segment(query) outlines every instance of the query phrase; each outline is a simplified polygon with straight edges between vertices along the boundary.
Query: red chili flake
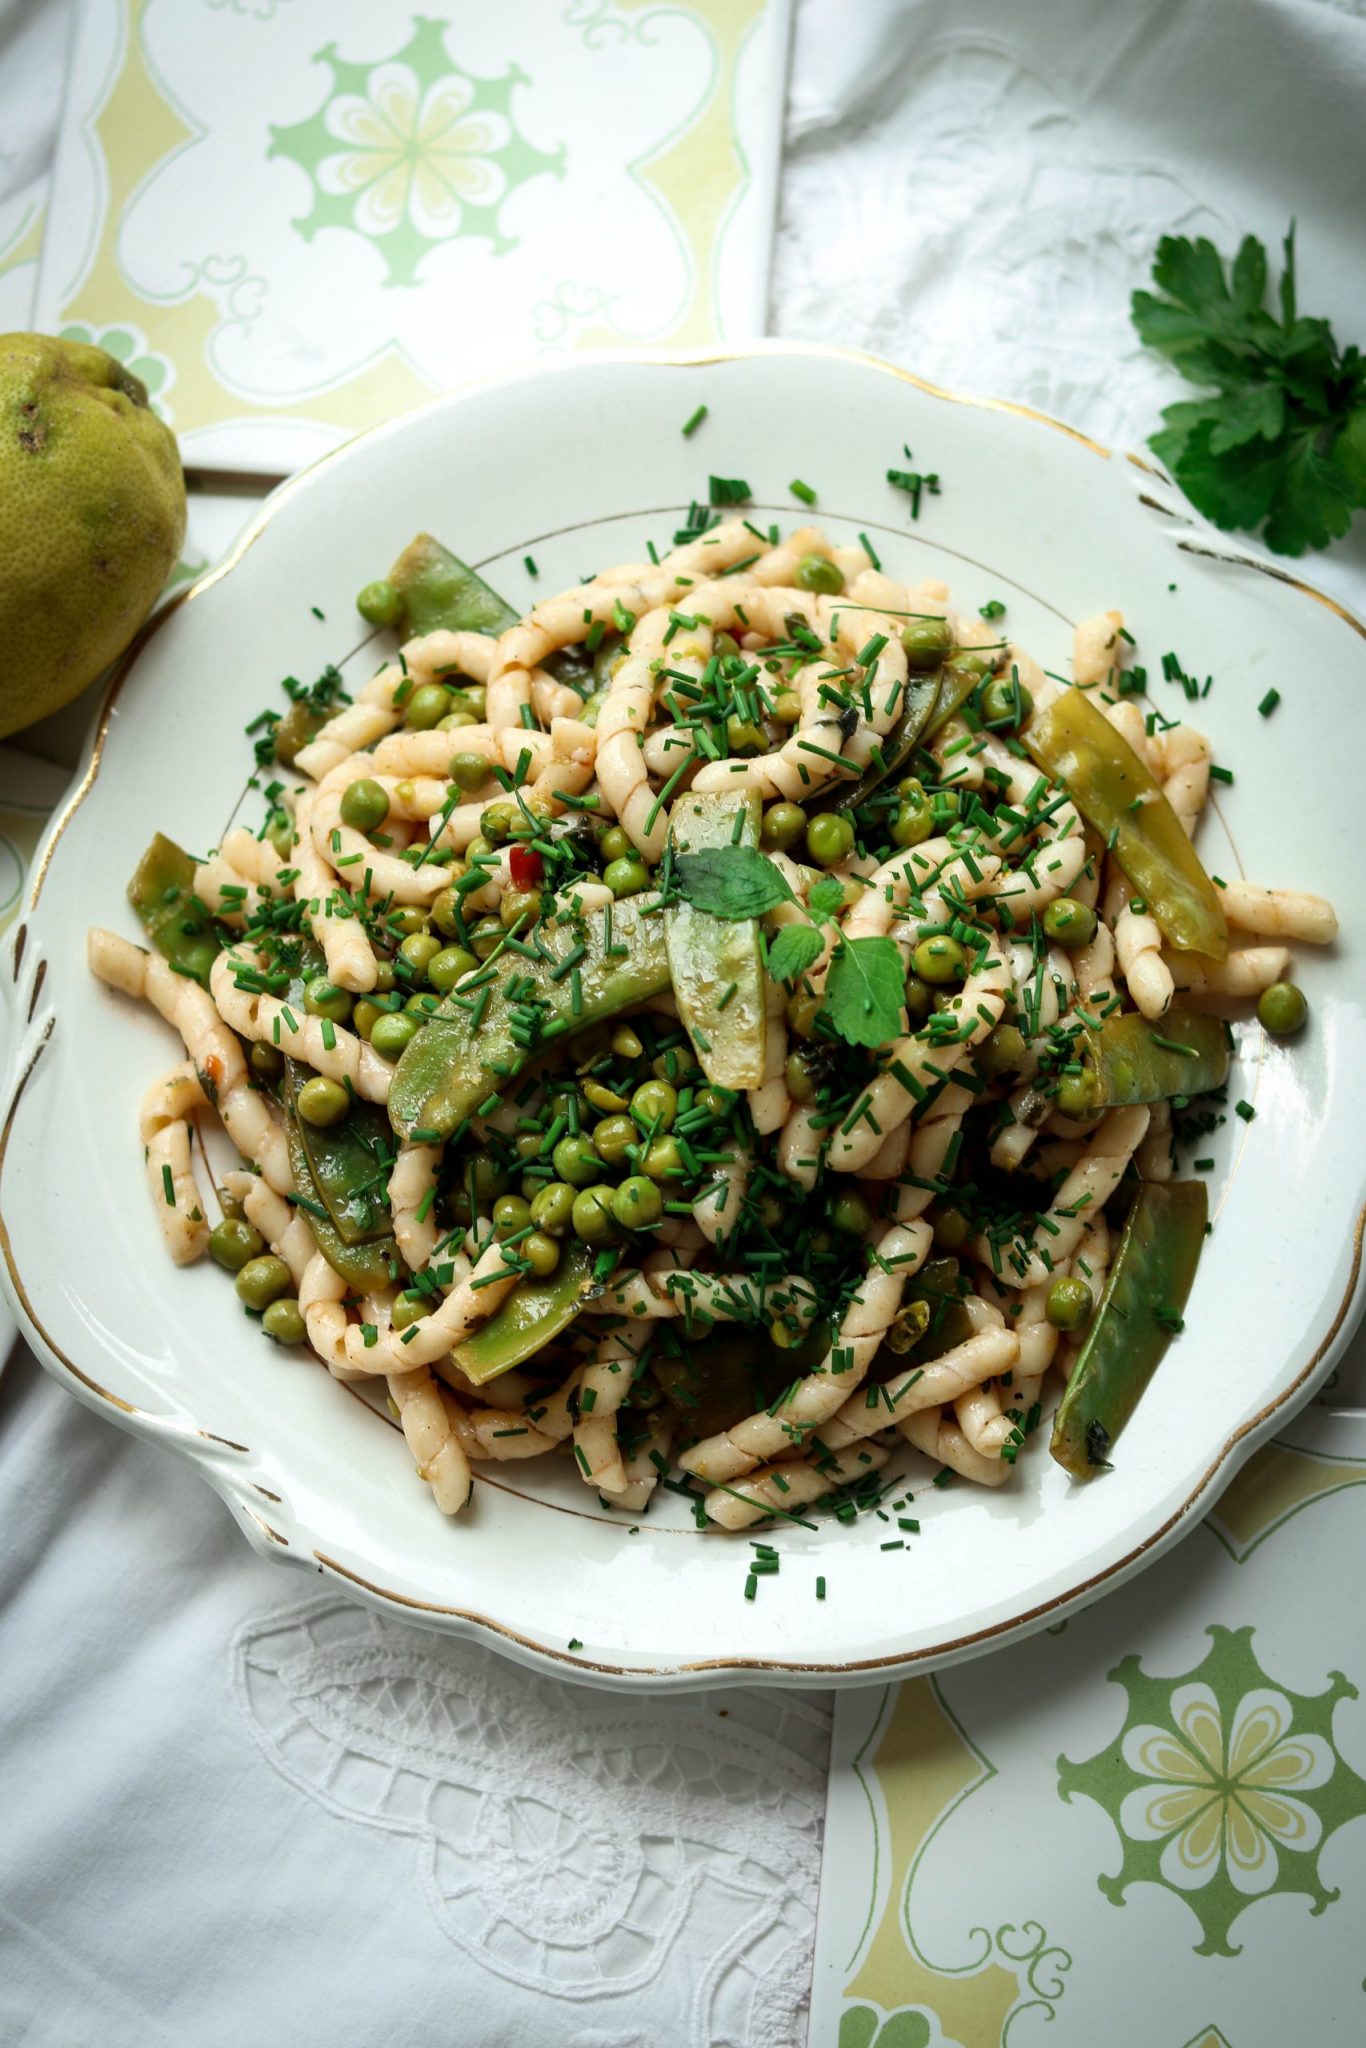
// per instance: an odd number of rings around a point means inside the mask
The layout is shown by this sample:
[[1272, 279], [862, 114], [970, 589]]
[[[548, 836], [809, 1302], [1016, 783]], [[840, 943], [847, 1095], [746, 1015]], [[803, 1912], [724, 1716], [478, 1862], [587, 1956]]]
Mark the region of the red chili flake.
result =
[[511, 880], [515, 887], [523, 890], [533, 888], [541, 883], [544, 873], [542, 856], [535, 848], [514, 844], [509, 850], [509, 868]]

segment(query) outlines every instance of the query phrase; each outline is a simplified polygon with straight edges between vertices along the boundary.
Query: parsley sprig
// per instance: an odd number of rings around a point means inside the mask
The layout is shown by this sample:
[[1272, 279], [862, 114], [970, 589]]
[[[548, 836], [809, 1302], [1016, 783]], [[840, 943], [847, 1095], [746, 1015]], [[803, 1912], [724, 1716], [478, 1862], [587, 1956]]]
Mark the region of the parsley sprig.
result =
[[1162, 413], [1166, 426], [1148, 442], [1195, 506], [1221, 528], [1257, 531], [1273, 551], [1296, 556], [1346, 534], [1355, 510], [1366, 507], [1366, 358], [1354, 345], [1340, 350], [1327, 321], [1300, 315], [1296, 299], [1294, 226], [1285, 238], [1277, 314], [1266, 309], [1268, 255], [1256, 237], [1247, 236], [1230, 264], [1208, 240], [1165, 236], [1158, 246], [1152, 277], [1159, 292], [1135, 291], [1130, 311], [1141, 340], [1164, 354], [1191, 383], [1212, 388], [1208, 397], [1171, 404]]

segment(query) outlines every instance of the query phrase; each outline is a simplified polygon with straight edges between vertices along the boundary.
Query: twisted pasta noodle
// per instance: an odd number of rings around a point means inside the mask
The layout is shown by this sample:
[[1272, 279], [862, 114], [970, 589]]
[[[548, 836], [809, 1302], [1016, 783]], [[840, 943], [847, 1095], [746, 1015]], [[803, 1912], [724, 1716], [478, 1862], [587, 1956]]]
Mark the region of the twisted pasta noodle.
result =
[[1102, 684], [1120, 661], [1122, 653], [1123, 614], [1115, 609], [1087, 617], [1075, 627], [1073, 642], [1073, 676], [1077, 687], [1088, 688]]
[[662, 856], [669, 827], [666, 807], [652, 792], [643, 752], [643, 738], [653, 713], [659, 666], [666, 662], [671, 677], [701, 678], [711, 654], [711, 632], [704, 624], [689, 630], [681, 640], [669, 606], [649, 611], [631, 631], [626, 660], [619, 664], [598, 714], [597, 772], [601, 787], [621, 826], [647, 861], [657, 862]]
[[295, 900], [303, 905], [312, 935], [323, 947], [329, 980], [351, 993], [366, 994], [375, 988], [378, 978], [378, 963], [370, 941], [352, 905], [340, 891], [334, 874], [317, 849], [312, 834], [313, 796], [306, 792], [299, 800], [296, 810], [297, 842], [294, 853], [295, 878], [293, 885]]
[[1165, 958], [1175, 986], [1196, 996], [1255, 997], [1285, 976], [1289, 961], [1289, 952], [1284, 946], [1258, 946], [1231, 951], [1222, 963], [1189, 954], [1171, 954]]
[[1163, 776], [1163, 793], [1171, 805], [1188, 837], [1192, 835], [1208, 793], [1212, 755], [1208, 738], [1188, 727], [1177, 726], [1164, 733], [1154, 735], [1150, 745], [1150, 754]]
[[952, 1081], [943, 1089], [917, 1125], [911, 1128], [911, 1139], [907, 1157], [908, 1181], [897, 1188], [893, 1202], [893, 1212], [899, 1223], [910, 1223], [923, 1214], [935, 1196], [934, 1187], [961, 1126], [962, 1120], [975, 1098], [971, 1091]]
[[209, 1227], [192, 1167], [188, 1118], [209, 1104], [193, 1064], [186, 1059], [150, 1086], [139, 1109], [139, 1130], [145, 1150], [146, 1175], [158, 1223], [171, 1258], [178, 1266], [192, 1263], [208, 1247]]
[[948, 1405], [986, 1380], [1012, 1370], [1019, 1356], [1019, 1338], [1002, 1324], [999, 1314], [977, 1296], [969, 1296], [963, 1301], [975, 1328], [971, 1337], [922, 1366], [911, 1366], [878, 1386], [871, 1386], [847, 1399], [820, 1429], [821, 1444], [835, 1452], [919, 1410]]
[[394, 1235], [403, 1259], [414, 1273], [429, 1264], [441, 1233], [431, 1213], [442, 1146], [434, 1144], [410, 1144], [398, 1149], [387, 1187]]
[[247, 1171], [234, 1170], [224, 1175], [224, 1188], [241, 1203], [246, 1218], [261, 1233], [271, 1252], [287, 1264], [296, 1293], [302, 1283], [306, 1269], [317, 1248], [308, 1219], [258, 1175]]
[[998, 1457], [985, 1457], [973, 1450], [955, 1419], [931, 1409], [905, 1416], [898, 1424], [901, 1433], [913, 1446], [942, 1466], [977, 1484], [991, 1487], [1003, 1484], [1010, 1475], [1011, 1467]]
[[382, 1369], [377, 1363], [353, 1370], [346, 1343], [350, 1326], [344, 1303], [348, 1291], [347, 1284], [320, 1251], [315, 1251], [308, 1261], [299, 1280], [298, 1300], [310, 1345], [336, 1378], [345, 1380], [373, 1375]]
[[582, 1370], [576, 1370], [554, 1393], [526, 1400], [521, 1407], [511, 1410], [491, 1405], [466, 1410], [453, 1403], [451, 1414], [465, 1452], [471, 1459], [499, 1462], [518, 1460], [548, 1452], [571, 1436], [578, 1412], [577, 1399]]
[[251, 1085], [238, 1040], [222, 1021], [210, 995], [195, 981], [174, 971], [166, 961], [109, 932], [93, 927], [88, 938], [88, 962], [94, 974], [109, 985], [146, 1000], [180, 1033], [203, 1090], [242, 1155], [257, 1160], [271, 1185], [281, 1192], [293, 1191], [285, 1135], [267, 1107], [266, 1098]]
[[501, 1242], [494, 1240], [480, 1256], [469, 1276], [433, 1311], [408, 1326], [401, 1334], [383, 1333], [370, 1355], [375, 1361], [368, 1365], [363, 1335], [354, 1325], [346, 1333], [347, 1354], [353, 1363], [368, 1370], [400, 1374], [431, 1363], [465, 1340], [490, 1317], [522, 1276], [520, 1269], [507, 1265]]
[[685, 1451], [678, 1463], [710, 1485], [727, 1481], [763, 1462], [800, 1448], [832, 1416], [861, 1381], [886, 1332], [898, 1312], [905, 1283], [923, 1263], [932, 1242], [930, 1230], [919, 1221], [908, 1226], [893, 1224], [872, 1252], [868, 1269], [845, 1311], [837, 1337], [823, 1364], [797, 1383], [772, 1414], [766, 1409]]
[[1009, 986], [1009, 969], [1004, 954], [993, 950], [973, 972], [942, 1014], [952, 1014], [964, 1034], [958, 1041], [945, 1043], [938, 1034], [912, 1034], [898, 1039], [888, 1051], [885, 1067], [865, 1090], [854, 1110], [830, 1135], [828, 1156], [833, 1171], [860, 1172], [892, 1131], [926, 1101], [933, 1084], [946, 1078], [1001, 1019]]
[[767, 542], [757, 542], [741, 520], [719, 524], [703, 537], [673, 550], [658, 566], [634, 565], [608, 574], [537, 607], [500, 637], [494, 654], [487, 696], [487, 714], [493, 726], [520, 728], [524, 706], [531, 702], [531, 673], [554, 649], [583, 640], [593, 624], [613, 626], [622, 607], [638, 617], [681, 598], [697, 578], [707, 578], [758, 551], [767, 552]]
[[491, 637], [477, 633], [442, 629], [405, 643], [399, 663], [386, 665], [360, 689], [354, 701], [332, 716], [295, 756], [294, 767], [320, 781], [347, 756], [372, 746], [402, 721], [404, 705], [414, 688], [457, 672], [478, 683], [487, 683], [496, 643]]
[[648, 1335], [648, 1328], [625, 1321], [601, 1337], [593, 1358], [583, 1369], [578, 1392], [578, 1418], [573, 1431], [575, 1460], [585, 1482], [606, 1492], [619, 1493], [628, 1485], [618, 1440], [617, 1413], [630, 1391], [639, 1356]]
[[1116, 866], [1106, 884], [1105, 916], [1114, 933], [1114, 955], [1132, 998], [1144, 1017], [1154, 1021], [1162, 1017], [1170, 1006], [1175, 986], [1171, 971], [1161, 954], [1162, 932], [1155, 919], [1144, 910], [1135, 910], [1131, 883]]
[[438, 1510], [452, 1517], [467, 1505], [473, 1493], [473, 1479], [454, 1414], [432, 1372], [424, 1368], [413, 1371], [389, 1374], [388, 1391], [420, 1477], [428, 1484]]
[[1324, 898], [1306, 892], [1268, 888], [1245, 881], [1229, 881], [1221, 891], [1220, 900], [1229, 924], [1245, 932], [1313, 944], [1329, 944], [1337, 937], [1338, 921], [1331, 904]]
[[612, 1508], [627, 1512], [644, 1512], [666, 1467], [674, 1433], [673, 1420], [664, 1408], [658, 1408], [650, 1414], [645, 1432], [621, 1458], [625, 1484], [608, 1498]]
[[706, 1516], [723, 1528], [738, 1529], [750, 1526], [770, 1515], [791, 1516], [796, 1510], [838, 1490], [842, 1486], [877, 1471], [887, 1462], [889, 1452], [878, 1444], [862, 1443], [846, 1450], [772, 1463], [708, 1494], [705, 1504]]
[[279, 997], [238, 986], [237, 974], [256, 965], [234, 949], [224, 949], [216, 958], [210, 971], [210, 990], [218, 1015], [232, 1031], [249, 1040], [275, 1045], [316, 1072], [349, 1087], [363, 1099], [380, 1103], [387, 1101], [394, 1070], [370, 1044], [345, 1027], [301, 1011]]
[[[1022, 1246], [1008, 1257], [1015, 1283], [1022, 1288], [1048, 1283], [1074, 1254], [1092, 1213], [1104, 1207], [1148, 1128], [1150, 1113], [1146, 1104], [1108, 1110], [1087, 1142], [1087, 1150], [1057, 1192], [1049, 1210], [1036, 1227], [1034, 1247]], [[1000, 1247], [979, 1234], [971, 1242], [972, 1255], [990, 1272], [1000, 1274]]]
[[785, 1075], [788, 1047], [786, 996], [782, 985], [770, 979], [765, 982], [765, 1022], [763, 1078], [759, 1086], [748, 1091], [747, 1098], [751, 1119], [757, 1135], [765, 1135], [781, 1126], [790, 1108], [790, 1100]]
[[1165, 1100], [1152, 1104], [1149, 1127], [1134, 1156], [1135, 1167], [1141, 1179], [1150, 1182], [1166, 1182], [1173, 1174], [1171, 1106]]
[[734, 1231], [739, 1218], [754, 1162], [749, 1150], [737, 1149], [723, 1163], [711, 1168], [707, 1185], [693, 1202], [693, 1215], [703, 1239], [712, 1246], [722, 1242]]
[[323, 786], [314, 795], [309, 814], [309, 828], [318, 858], [336, 868], [343, 862], [358, 864], [365, 894], [402, 905], [428, 905], [448, 883], [443, 868], [435, 863], [422, 868], [375, 847], [363, 833], [345, 824], [341, 815], [342, 790]]

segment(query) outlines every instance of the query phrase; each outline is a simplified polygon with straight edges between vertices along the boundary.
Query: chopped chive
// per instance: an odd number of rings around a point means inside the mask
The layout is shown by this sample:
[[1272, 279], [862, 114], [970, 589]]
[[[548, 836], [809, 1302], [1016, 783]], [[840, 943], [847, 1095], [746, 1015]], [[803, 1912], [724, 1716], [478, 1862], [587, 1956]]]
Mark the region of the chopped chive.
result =
[[162, 1178], [165, 1201], [168, 1206], [174, 1206], [176, 1200], [172, 1170], [169, 1164], [162, 1164]]
[[874, 570], [880, 572], [882, 567], [882, 563], [866, 533], [860, 531], [858, 538], [865, 551]]
[[683, 438], [690, 438], [708, 415], [708, 406], [704, 403], [699, 405], [682, 427], [681, 431]]
[[1253, 1105], [1245, 1100], [1240, 1100], [1235, 1106], [1235, 1113], [1244, 1121], [1248, 1123], [1254, 1120], [1256, 1113]]
[[815, 1592], [815, 1596], [818, 1601], [823, 1601], [826, 1597], [826, 1578], [822, 1575], [818, 1575], [816, 1581]]
[[817, 501], [817, 493], [813, 488], [797, 477], [791, 481], [788, 486], [790, 493], [808, 506], [814, 506]]
[[751, 1569], [747, 1577], [744, 1589], [744, 1598], [749, 1601], [753, 1601], [756, 1597], [758, 1585], [757, 1575]]
[[528, 575], [534, 578], [538, 576], [539, 572], [536, 563], [531, 555], [527, 554], [524, 558], [524, 566]]
[[1226, 784], [1233, 784], [1235, 779], [1233, 771], [1212, 763], [1209, 770], [1210, 779]]
[[1274, 687], [1267, 691], [1257, 707], [1259, 714], [1265, 717], [1269, 716], [1281, 701], [1281, 693]]

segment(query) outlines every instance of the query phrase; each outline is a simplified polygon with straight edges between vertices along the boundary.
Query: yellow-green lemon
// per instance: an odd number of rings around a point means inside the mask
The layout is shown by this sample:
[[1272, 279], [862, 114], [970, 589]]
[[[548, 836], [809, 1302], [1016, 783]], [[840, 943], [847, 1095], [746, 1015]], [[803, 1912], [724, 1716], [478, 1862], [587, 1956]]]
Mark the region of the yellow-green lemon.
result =
[[177, 559], [185, 531], [185, 488], [175, 437], [150, 409], [146, 388], [104, 349], [33, 334], [0, 335], [0, 738], [65, 705], [125, 650], [151, 607]]

